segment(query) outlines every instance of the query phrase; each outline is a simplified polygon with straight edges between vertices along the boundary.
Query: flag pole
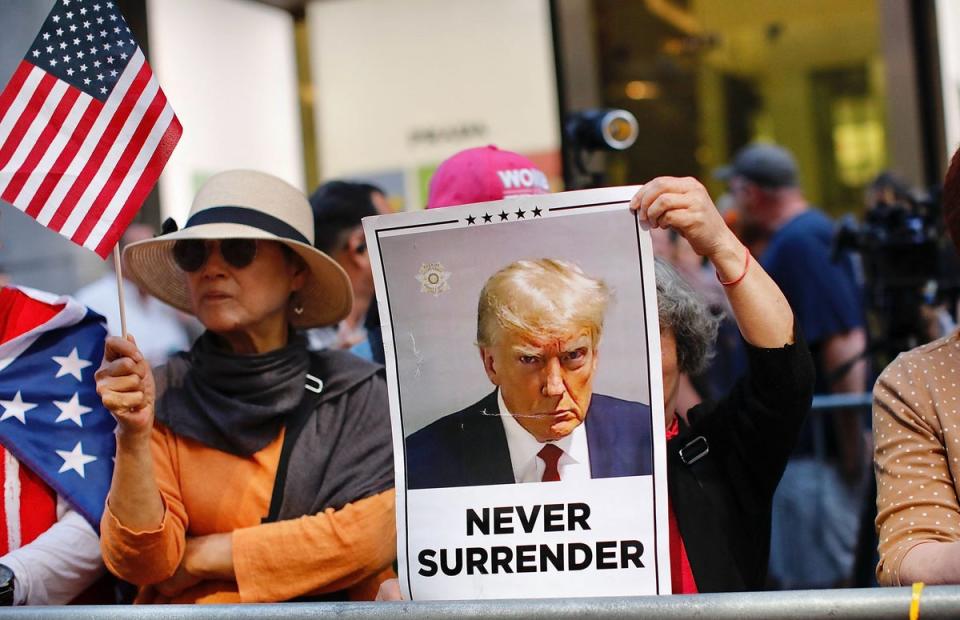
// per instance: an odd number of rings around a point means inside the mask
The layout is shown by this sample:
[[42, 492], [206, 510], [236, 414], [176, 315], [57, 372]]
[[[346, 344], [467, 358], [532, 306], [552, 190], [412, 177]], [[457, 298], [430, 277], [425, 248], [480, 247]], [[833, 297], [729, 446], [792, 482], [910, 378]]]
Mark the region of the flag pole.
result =
[[127, 332], [125, 312], [124, 291], [121, 261], [121, 257], [119, 249], [119, 242], [113, 247], [113, 255], [115, 266], [115, 271], [117, 280], [118, 298], [120, 314], [122, 336], [125, 340], [127, 337]]

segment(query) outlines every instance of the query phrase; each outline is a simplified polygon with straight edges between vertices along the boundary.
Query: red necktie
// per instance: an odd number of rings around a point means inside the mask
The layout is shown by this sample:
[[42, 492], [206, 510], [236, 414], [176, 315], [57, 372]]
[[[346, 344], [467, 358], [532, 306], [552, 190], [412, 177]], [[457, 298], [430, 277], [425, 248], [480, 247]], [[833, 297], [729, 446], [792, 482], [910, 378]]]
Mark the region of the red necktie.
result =
[[560, 481], [560, 476], [558, 468], [558, 462], [564, 451], [552, 443], [548, 443], [538, 452], [538, 457], [542, 459], [545, 465], [545, 469], [542, 477], [542, 481], [547, 482]]

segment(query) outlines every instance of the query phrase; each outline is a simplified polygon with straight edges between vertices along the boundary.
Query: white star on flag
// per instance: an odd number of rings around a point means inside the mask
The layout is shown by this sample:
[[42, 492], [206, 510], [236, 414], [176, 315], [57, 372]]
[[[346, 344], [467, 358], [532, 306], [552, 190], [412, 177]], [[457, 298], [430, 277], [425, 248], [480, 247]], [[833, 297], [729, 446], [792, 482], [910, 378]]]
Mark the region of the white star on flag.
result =
[[22, 401], [21, 392], [17, 391], [12, 401], [6, 401], [0, 400], [0, 406], [4, 406], [4, 413], [0, 418], [0, 422], [9, 418], [15, 418], [23, 424], [26, 424], [25, 413], [33, 408], [37, 407], [37, 404], [29, 403]]
[[82, 381], [82, 369], [92, 365], [90, 361], [79, 359], [78, 352], [75, 346], [71, 353], [67, 357], [57, 356], [53, 356], [52, 359], [61, 366], [58, 370], [55, 379], [68, 374], [74, 376], [78, 381]]
[[85, 465], [97, 460], [97, 457], [87, 455], [82, 452], [82, 442], [78, 442], [72, 451], [56, 450], [56, 453], [65, 461], [57, 473], [63, 473], [69, 470], [73, 470], [79, 474], [81, 478], [85, 478]]
[[61, 412], [55, 421], [57, 423], [68, 420], [75, 422], [78, 426], [83, 427], [81, 416], [92, 411], [91, 408], [84, 406], [79, 403], [79, 394], [75, 392], [71, 399], [67, 402], [53, 401], [53, 403]]
[[[21, 288], [13, 299], [16, 306], [23, 298], [24, 317], [43, 317], [46, 322], [34, 327], [32, 320], [14, 326], [15, 348], [0, 346], [0, 416], [0, 431], [3, 447], [15, 451], [22, 471], [27, 468], [61, 497], [68, 498], [71, 506], [85, 521], [94, 526], [100, 521], [113, 469], [110, 457], [116, 452], [115, 421], [97, 394], [92, 375], [103, 355], [104, 339], [107, 333], [105, 320], [71, 299]], [[55, 379], [56, 369], [61, 369], [60, 375], [73, 375]], [[47, 319], [47, 307], [57, 312]], [[0, 498], [0, 513], [4, 507]]]

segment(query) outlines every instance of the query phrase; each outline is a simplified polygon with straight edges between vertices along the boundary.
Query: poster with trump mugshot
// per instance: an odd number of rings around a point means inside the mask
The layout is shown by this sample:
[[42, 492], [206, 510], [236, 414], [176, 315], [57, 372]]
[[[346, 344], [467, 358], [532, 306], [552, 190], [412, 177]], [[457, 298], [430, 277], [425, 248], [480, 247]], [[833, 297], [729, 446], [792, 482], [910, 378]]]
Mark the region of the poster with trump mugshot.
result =
[[364, 227], [374, 272], [387, 367], [395, 455], [399, 579], [404, 596], [412, 600], [644, 595], [670, 594], [666, 452], [654, 266], [650, 239], [627, 206], [637, 188], [622, 187], [515, 197], [501, 201], [365, 218]]

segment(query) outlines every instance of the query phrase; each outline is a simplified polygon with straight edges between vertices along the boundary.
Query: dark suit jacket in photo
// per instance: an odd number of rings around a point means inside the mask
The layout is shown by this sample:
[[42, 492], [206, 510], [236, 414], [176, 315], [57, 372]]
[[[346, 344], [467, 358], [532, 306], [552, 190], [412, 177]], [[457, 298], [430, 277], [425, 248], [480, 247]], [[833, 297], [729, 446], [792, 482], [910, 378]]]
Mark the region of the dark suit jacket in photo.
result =
[[[409, 489], [508, 484], [515, 481], [505, 430], [499, 416], [497, 392], [495, 391], [482, 400], [460, 411], [444, 417], [419, 430], [406, 439], [406, 482]], [[610, 478], [652, 474], [652, 450], [650, 408], [646, 405], [594, 393], [584, 422], [586, 431], [592, 478]]]

